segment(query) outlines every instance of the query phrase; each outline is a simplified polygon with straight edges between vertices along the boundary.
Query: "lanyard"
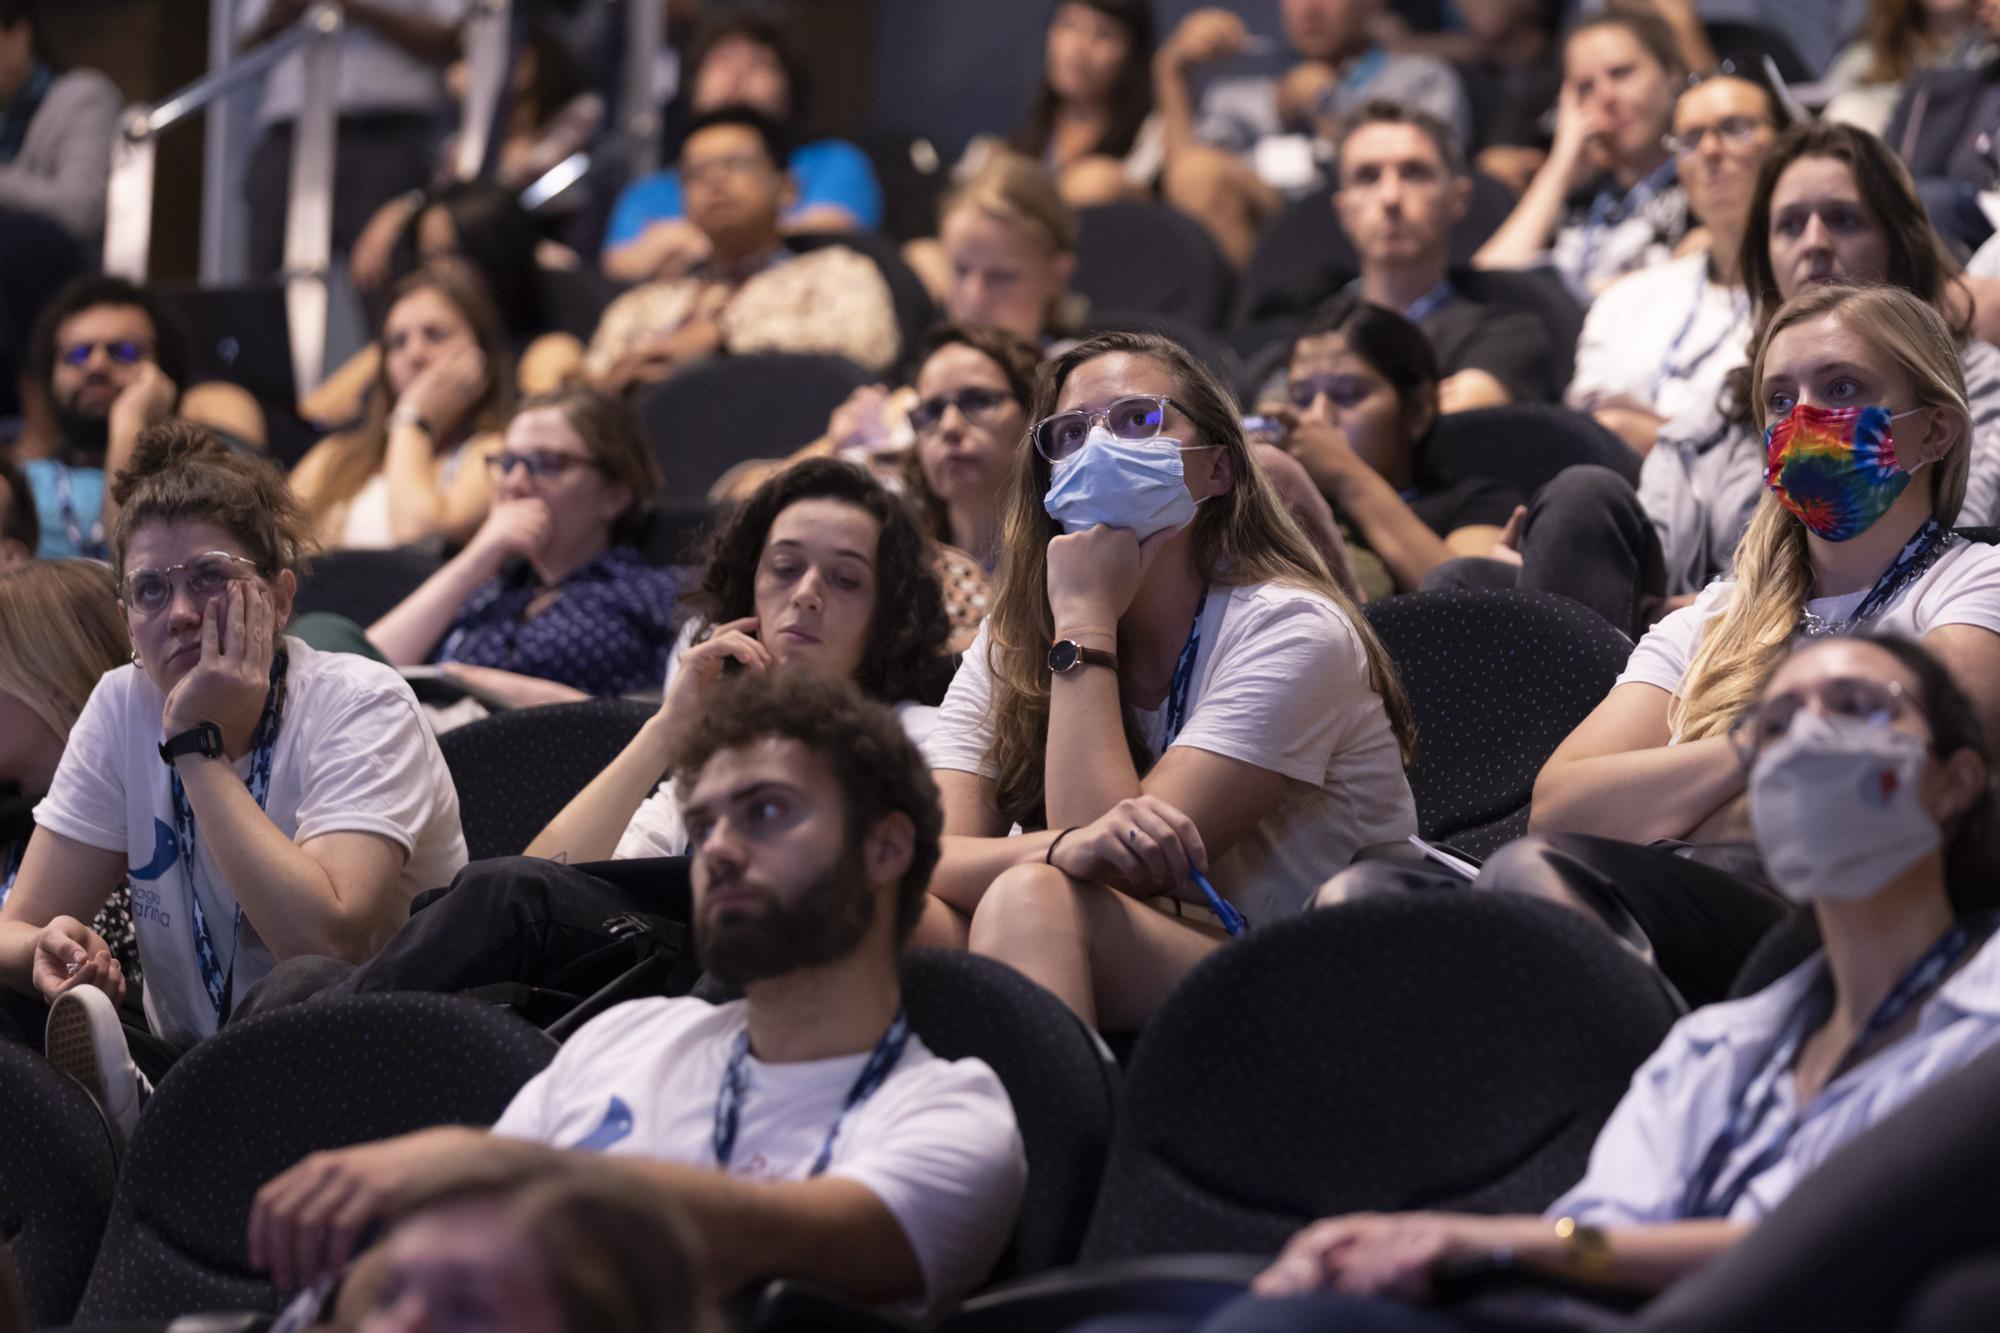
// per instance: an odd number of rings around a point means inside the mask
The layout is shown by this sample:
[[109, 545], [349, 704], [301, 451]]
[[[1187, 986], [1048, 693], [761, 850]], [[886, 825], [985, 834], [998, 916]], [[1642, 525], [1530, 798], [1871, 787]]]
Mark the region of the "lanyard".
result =
[[1918, 531], [1852, 614], [1836, 620], [1827, 620], [1802, 607], [1798, 633], [1808, 639], [1844, 633], [1879, 614], [1892, 599], [1928, 570], [1957, 539], [1957, 534], [1945, 530], [1935, 518], [1930, 518]]
[[24, 838], [8, 849], [0, 866], [0, 904], [4, 904], [16, 881], [24, 858], [28, 839]]
[[[240, 940], [243, 913], [239, 902], [234, 909], [231, 956], [225, 968], [216, 954], [197, 887], [194, 819], [178, 770], [171, 771], [171, 783], [184, 876], [188, 889], [197, 962], [220, 1027], [233, 1006], [233, 971]], [[265, 708], [253, 736], [249, 790], [260, 811], [266, 809], [274, 750], [284, 708], [286, 685], [286, 655], [281, 651], [274, 658]]]
[[1408, 306], [1404, 312], [1405, 317], [1413, 324], [1418, 324], [1449, 302], [1456, 295], [1455, 289], [1449, 279], [1445, 279]]
[[1184, 725], [1195, 660], [1199, 649], [1201, 620], [1209, 590], [1204, 582], [1194, 615], [1188, 638], [1179, 657], [1172, 677], [1167, 705], [1164, 736], [1161, 748], [1162, 754], [1169, 747]]
[[1748, 312], [1747, 294], [1739, 290], [1732, 299], [1732, 317], [1719, 335], [1698, 352], [1676, 361], [1675, 356], [1700, 316], [1709, 287], [1709, 276], [1705, 264], [1700, 274], [1700, 284], [1686, 317], [1668, 346], [1653, 380], [1651, 395], [1656, 404], [1660, 391], [1669, 380], [1686, 379], [1703, 365], [1737, 331], [1740, 320]]
[[[1682, 1218], [1726, 1218], [1756, 1178], [1782, 1158], [1803, 1119], [1797, 1113], [1782, 1127], [1774, 1141], [1752, 1159], [1727, 1186], [1719, 1189], [1729, 1159], [1774, 1110], [1782, 1080], [1788, 1075], [1806, 1035], [1824, 1022], [1831, 1011], [1832, 994], [1823, 971], [1780, 1035], [1764, 1068], [1745, 1088], [1741, 1100], [1688, 1183], [1681, 1210]], [[1963, 923], [1955, 923], [1910, 967], [1875, 1009], [1843, 1054], [1828, 1083], [1846, 1071], [1877, 1038], [1900, 1022], [1919, 1001], [1937, 987], [1973, 944], [1975, 936]]]
[[[839, 1134], [848, 1115], [877, 1091], [901, 1058], [909, 1040], [909, 1027], [906, 1013], [900, 1005], [892, 1021], [873, 1050], [829, 1128], [809, 1175], [816, 1178], [827, 1169]], [[745, 1066], [749, 1053], [749, 1036], [747, 1028], [737, 1036], [726, 1066], [716, 1102], [713, 1144], [719, 1168], [728, 1170], [738, 1134], [740, 1111], [745, 1093]]]
[[84, 533], [75, 504], [68, 466], [58, 461], [53, 465], [57, 502], [66, 536], [73, 550], [80, 556], [90, 558], [104, 558], [108, 553], [101, 517], [94, 521], [88, 536]]
[[1609, 189], [1600, 191], [1593, 200], [1583, 230], [1583, 237], [1577, 272], [1587, 281], [1593, 271], [1596, 254], [1606, 233], [1647, 206], [1678, 174], [1674, 158], [1670, 158], [1622, 196], [1614, 196]]

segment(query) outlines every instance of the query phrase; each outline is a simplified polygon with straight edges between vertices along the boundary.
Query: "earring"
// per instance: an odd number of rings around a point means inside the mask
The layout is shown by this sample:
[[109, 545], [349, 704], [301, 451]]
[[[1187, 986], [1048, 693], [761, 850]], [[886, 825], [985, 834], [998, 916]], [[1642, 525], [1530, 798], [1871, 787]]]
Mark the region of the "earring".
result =
[[130, 654], [130, 660], [132, 665], [143, 670], [143, 664], [135, 648]]

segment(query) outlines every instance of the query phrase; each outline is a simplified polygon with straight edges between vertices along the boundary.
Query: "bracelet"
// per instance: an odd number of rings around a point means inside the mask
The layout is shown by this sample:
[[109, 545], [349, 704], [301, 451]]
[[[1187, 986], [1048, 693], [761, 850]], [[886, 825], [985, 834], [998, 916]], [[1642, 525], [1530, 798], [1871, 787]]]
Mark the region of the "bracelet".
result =
[[1044, 860], [1046, 865], [1053, 865], [1053, 856], [1054, 852], [1064, 838], [1076, 831], [1078, 826], [1072, 826], [1060, 831], [1046, 850]]
[[1556, 1220], [1553, 1227], [1555, 1238], [1563, 1244], [1565, 1261], [1571, 1271], [1587, 1280], [1608, 1281], [1614, 1274], [1615, 1264], [1608, 1239], [1601, 1228], [1579, 1222], [1573, 1217], [1565, 1216]]
[[407, 425], [415, 428], [434, 441], [437, 437], [437, 432], [430, 422], [416, 409], [398, 407], [390, 413], [387, 424], [391, 430]]

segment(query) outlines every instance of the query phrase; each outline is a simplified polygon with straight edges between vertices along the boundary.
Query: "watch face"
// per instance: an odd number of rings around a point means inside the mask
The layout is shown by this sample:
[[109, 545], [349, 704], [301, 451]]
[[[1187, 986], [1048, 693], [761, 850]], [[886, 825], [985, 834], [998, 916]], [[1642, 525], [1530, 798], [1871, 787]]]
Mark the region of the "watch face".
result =
[[1071, 640], [1060, 640], [1053, 644], [1049, 650], [1048, 661], [1051, 671], [1057, 673], [1067, 672], [1075, 667], [1079, 659], [1079, 645]]

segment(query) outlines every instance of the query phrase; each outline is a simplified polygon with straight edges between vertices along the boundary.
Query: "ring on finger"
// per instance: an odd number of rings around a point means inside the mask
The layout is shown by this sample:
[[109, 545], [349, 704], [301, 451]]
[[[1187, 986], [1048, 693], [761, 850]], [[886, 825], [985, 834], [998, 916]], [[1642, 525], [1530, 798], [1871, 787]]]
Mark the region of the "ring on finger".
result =
[[1135, 828], [1128, 828], [1125, 835], [1128, 845], [1136, 845], [1139, 835], [1139, 831]]

